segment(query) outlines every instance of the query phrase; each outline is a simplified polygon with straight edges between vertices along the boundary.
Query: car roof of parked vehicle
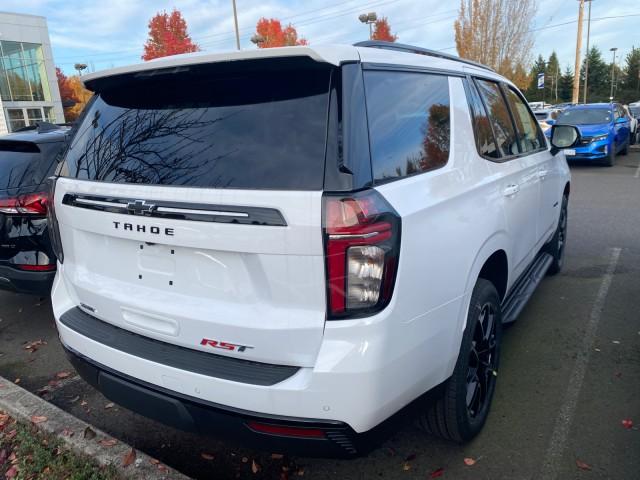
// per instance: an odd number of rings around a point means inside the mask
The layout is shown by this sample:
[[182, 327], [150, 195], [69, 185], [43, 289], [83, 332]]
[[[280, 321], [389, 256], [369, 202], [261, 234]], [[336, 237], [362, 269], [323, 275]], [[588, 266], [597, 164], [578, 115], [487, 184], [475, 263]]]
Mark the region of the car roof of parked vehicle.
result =
[[58, 128], [44, 131], [36, 129], [32, 129], [15, 132], [0, 136], [0, 141], [16, 141], [36, 143], [36, 144], [49, 143], [64, 141], [71, 128], [68, 126], [55, 126]]
[[141, 63], [124, 66], [88, 74], [80, 77], [89, 90], [100, 90], [98, 83], [111, 77], [147, 72], [150, 76], [152, 71], [222, 62], [271, 58], [307, 57], [318, 62], [338, 66], [344, 63], [355, 62], [411, 66], [473, 74], [510, 82], [486, 67], [454, 56], [410, 46], [394, 44], [389, 42], [364, 42], [354, 45], [327, 45], [282, 47], [252, 50], [244, 50], [219, 53], [199, 52], [164, 57]]
[[614, 103], [597, 103], [581, 104], [568, 107], [565, 110], [592, 109], [601, 109], [606, 108], [610, 109], [615, 105], [615, 101]]

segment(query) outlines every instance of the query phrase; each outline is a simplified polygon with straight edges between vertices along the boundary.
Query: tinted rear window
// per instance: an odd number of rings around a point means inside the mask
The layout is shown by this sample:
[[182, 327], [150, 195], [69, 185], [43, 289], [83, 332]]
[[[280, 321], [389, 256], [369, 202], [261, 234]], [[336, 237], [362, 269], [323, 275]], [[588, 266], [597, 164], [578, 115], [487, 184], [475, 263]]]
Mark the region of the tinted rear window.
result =
[[218, 188], [320, 190], [323, 185], [328, 101], [331, 69], [323, 68], [244, 72], [218, 72], [210, 67], [141, 79], [101, 92], [91, 106], [77, 132], [67, 153], [67, 176], [107, 182]]
[[500, 148], [504, 156], [515, 155], [519, 153], [519, 145], [507, 106], [497, 83], [485, 80], [478, 80], [479, 93], [483, 99], [493, 126], [493, 132]]
[[0, 190], [4, 190], [13, 188], [36, 185], [40, 184], [48, 174], [49, 167], [51, 163], [51, 156], [41, 154], [39, 146], [30, 142], [4, 141], [0, 141]]
[[366, 71], [364, 76], [366, 92], [372, 163], [374, 180], [377, 184], [442, 167], [447, 163], [450, 149], [450, 110], [448, 77], [441, 75], [388, 71]]

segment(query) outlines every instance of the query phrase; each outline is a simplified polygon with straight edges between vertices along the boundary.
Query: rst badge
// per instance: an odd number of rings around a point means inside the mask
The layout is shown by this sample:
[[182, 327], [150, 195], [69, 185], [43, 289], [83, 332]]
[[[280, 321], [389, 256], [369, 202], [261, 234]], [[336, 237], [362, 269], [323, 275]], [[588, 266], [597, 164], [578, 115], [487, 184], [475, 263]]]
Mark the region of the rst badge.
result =
[[246, 351], [248, 349], [252, 349], [255, 347], [244, 345], [235, 344], [228, 342], [223, 342], [216, 340], [211, 339], [203, 338], [200, 344], [203, 346], [207, 346], [215, 348], [229, 351], [242, 352]]

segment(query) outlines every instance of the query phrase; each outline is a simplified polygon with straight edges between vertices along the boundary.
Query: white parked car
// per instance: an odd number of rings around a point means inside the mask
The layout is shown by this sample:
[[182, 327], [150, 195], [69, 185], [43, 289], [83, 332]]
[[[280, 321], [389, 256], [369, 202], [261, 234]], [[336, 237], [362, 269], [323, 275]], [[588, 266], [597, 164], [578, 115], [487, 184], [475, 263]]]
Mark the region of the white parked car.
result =
[[534, 110], [534, 114], [539, 123], [541, 128], [544, 133], [551, 128], [558, 116], [561, 110], [553, 109], [541, 109], [539, 110]]
[[[571, 174], [560, 148], [570, 148], [580, 140], [575, 126], [554, 126], [551, 150], [524, 98], [512, 83], [485, 67], [427, 50], [382, 42], [367, 42], [354, 46], [308, 46], [172, 57], [83, 76], [86, 86], [96, 94], [84, 113], [52, 188], [50, 223], [59, 265], [51, 298], [61, 342], [81, 376], [115, 402], [167, 424], [202, 433], [219, 433], [265, 449], [321, 455], [355, 455], [368, 451], [408, 406], [419, 409], [421, 426], [444, 438], [460, 442], [473, 438], [485, 423], [496, 384], [502, 324], [514, 321], [545, 274], [560, 271], [564, 256]], [[436, 393], [436, 401], [422, 404], [426, 392]]]
[[638, 126], [640, 115], [640, 104], [630, 104], [628, 105], [623, 105], [622, 107], [625, 111], [630, 120], [630, 136], [631, 134], [630, 144], [634, 144], [638, 141], [638, 137], [639, 131]]

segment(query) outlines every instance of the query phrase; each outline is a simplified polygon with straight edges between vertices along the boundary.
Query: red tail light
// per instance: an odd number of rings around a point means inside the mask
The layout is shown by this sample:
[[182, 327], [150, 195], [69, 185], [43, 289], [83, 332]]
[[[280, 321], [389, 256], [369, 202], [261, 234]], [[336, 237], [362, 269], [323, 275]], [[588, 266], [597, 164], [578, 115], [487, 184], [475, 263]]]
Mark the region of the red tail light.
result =
[[256, 422], [248, 422], [247, 424], [249, 428], [257, 432], [275, 435], [291, 437], [316, 438], [325, 438], [324, 432], [320, 429], [300, 427], [295, 427], [279, 425], [267, 424]]
[[398, 262], [400, 243], [400, 217], [375, 189], [347, 195], [324, 195], [324, 226], [329, 318], [337, 319], [351, 316], [372, 314], [384, 308], [390, 301], [393, 290]]
[[52, 271], [56, 270], [56, 264], [40, 265], [19, 264], [17, 267], [18, 269], [26, 271], [36, 271], [40, 272], [45, 271]]
[[44, 216], [47, 212], [48, 197], [46, 193], [34, 193], [11, 198], [0, 199], [0, 213], [16, 215], [33, 215]]

